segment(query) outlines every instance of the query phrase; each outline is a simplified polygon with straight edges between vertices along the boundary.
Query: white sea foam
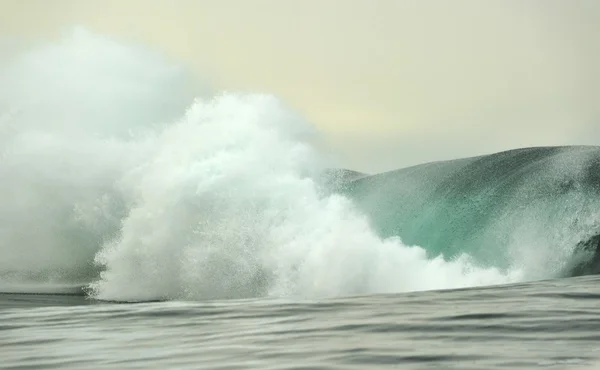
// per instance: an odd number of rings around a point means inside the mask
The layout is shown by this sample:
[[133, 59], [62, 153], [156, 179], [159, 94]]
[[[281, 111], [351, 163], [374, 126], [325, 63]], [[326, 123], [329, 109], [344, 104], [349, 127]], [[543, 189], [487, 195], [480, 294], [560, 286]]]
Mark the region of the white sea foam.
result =
[[184, 72], [149, 52], [77, 29], [60, 41], [12, 58], [2, 73], [0, 187], [4, 199], [0, 212], [0, 280], [72, 281], [91, 280], [90, 295], [108, 300], [191, 299], [266, 296], [310, 297], [464, 287], [518, 280], [518, 273], [504, 274], [494, 269], [477, 269], [466, 256], [453, 261], [427, 260], [423, 248], [403, 245], [399, 239], [380, 240], [371, 229], [368, 221], [344, 196], [322, 193], [315, 178], [328, 165], [315, 147], [319, 132], [272, 95], [221, 93], [209, 96], [204, 89], [195, 89]]

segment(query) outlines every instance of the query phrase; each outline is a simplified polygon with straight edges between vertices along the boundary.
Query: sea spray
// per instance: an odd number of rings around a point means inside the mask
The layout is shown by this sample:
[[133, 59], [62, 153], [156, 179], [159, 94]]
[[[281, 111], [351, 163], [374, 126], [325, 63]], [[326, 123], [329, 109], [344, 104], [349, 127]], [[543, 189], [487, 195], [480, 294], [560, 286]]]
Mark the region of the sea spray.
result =
[[158, 127], [177, 117], [193, 99], [187, 76], [181, 69], [166, 63], [155, 54], [76, 28], [57, 41], [40, 45], [9, 56], [0, 70], [0, 161], [0, 188], [2, 196], [0, 211], [0, 280], [3, 285], [22, 282], [67, 283], [85, 282], [97, 277], [98, 272], [92, 258], [105, 241], [119, 234], [121, 219], [127, 214], [130, 201], [129, 190], [119, 186], [120, 179], [153, 150], [152, 134]]
[[449, 263], [440, 258], [429, 261], [422, 247], [405, 247], [398, 238], [382, 240], [374, 235], [366, 218], [356, 211], [349, 199], [339, 195], [321, 195], [314, 177], [323, 170], [318, 154], [303, 138], [315, 133], [306, 123], [286, 110], [276, 98], [263, 95], [224, 94], [206, 101], [198, 100], [181, 120], [160, 133], [155, 154], [139, 170], [130, 187], [138, 189], [136, 201], [122, 225], [121, 236], [102, 250], [95, 259], [105, 268], [100, 280], [91, 285], [94, 296], [103, 299], [132, 300], [163, 299], [204, 299], [273, 296], [315, 297], [456, 287], [503, 282], [509, 279], [493, 269], [479, 270], [470, 265], [465, 257]]
[[313, 145], [319, 133], [276, 98], [268, 95], [223, 93], [212, 96], [194, 86], [183, 70], [144, 50], [77, 29], [57, 42], [43, 45], [13, 57], [2, 72], [2, 154], [0, 168], [3, 202], [0, 212], [0, 280], [3, 285], [28, 282], [52, 284], [85, 283], [92, 297], [113, 300], [238, 298], [264, 296], [314, 297], [460, 287], [514, 281], [518, 276], [475, 267], [465, 255], [446, 262], [441, 256], [429, 261], [422, 247], [402, 245], [399, 236], [382, 240], [371, 231], [369, 219], [358, 211], [348, 198], [320, 190], [318, 174], [330, 166]]

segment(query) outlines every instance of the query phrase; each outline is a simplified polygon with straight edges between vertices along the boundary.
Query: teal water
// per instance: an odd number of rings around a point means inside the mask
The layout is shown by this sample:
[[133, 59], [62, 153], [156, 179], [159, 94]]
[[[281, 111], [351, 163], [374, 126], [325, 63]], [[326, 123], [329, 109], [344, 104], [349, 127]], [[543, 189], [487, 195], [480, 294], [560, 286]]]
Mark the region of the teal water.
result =
[[427, 164], [371, 176], [365, 176], [357, 180], [341, 183], [341, 190], [355, 201], [361, 211], [368, 215], [372, 225], [381, 237], [399, 236], [405, 244], [424, 246], [430, 257], [442, 255], [449, 260], [465, 252], [481, 265], [506, 269], [518, 264], [528, 267], [532, 277], [557, 277], [570, 274], [564, 260], [577, 259], [578, 245], [600, 233], [600, 149], [596, 147], [548, 147], [519, 149], [485, 156]]

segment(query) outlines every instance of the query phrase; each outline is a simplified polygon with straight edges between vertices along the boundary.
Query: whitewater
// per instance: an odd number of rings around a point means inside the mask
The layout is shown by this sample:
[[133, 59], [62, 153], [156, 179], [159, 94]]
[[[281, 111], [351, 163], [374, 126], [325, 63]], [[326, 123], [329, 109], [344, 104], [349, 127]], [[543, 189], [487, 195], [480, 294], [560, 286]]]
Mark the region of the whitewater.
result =
[[143, 49], [125, 46], [113, 40], [78, 29], [58, 41], [13, 57], [3, 70], [2, 160], [0, 170], [4, 200], [0, 215], [1, 281], [6, 289], [25, 284], [85, 284], [91, 297], [108, 300], [203, 299], [269, 296], [317, 297], [461, 287], [518, 281], [519, 271], [504, 272], [472, 265], [466, 255], [447, 261], [441, 256], [430, 260], [422, 247], [404, 245], [399, 236], [383, 239], [374, 234], [367, 218], [344, 196], [325, 192], [319, 185], [319, 174], [333, 166], [318, 150], [319, 132], [274, 96], [259, 93], [211, 92], [195, 87], [184, 70]]

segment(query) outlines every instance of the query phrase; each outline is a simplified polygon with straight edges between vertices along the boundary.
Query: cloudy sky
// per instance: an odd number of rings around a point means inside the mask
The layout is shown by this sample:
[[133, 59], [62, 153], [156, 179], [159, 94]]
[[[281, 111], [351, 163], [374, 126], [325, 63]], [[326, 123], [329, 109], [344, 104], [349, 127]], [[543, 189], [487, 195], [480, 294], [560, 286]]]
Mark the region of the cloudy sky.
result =
[[475, 155], [524, 146], [579, 144], [600, 144], [600, 0], [455, 0], [351, 0], [52, 0], [0, 0], [0, 36], [45, 39], [56, 37], [64, 28], [75, 24], [149, 45], [186, 65], [199, 76], [207, 76], [218, 89], [270, 92], [279, 96], [321, 130], [333, 149], [354, 169], [375, 172], [429, 161]]

